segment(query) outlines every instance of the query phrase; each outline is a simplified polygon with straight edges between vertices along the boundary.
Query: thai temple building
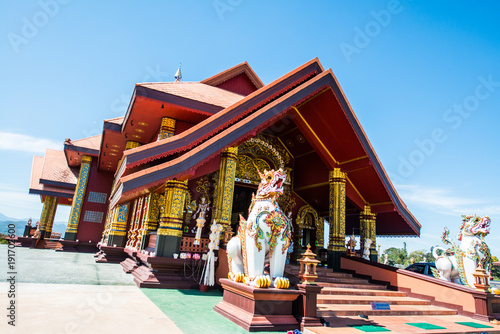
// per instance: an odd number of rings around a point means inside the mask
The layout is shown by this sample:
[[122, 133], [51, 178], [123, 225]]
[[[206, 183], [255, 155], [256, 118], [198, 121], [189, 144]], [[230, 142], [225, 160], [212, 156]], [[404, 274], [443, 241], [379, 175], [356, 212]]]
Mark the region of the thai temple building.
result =
[[[136, 83], [126, 114], [121, 117], [104, 120], [102, 134], [77, 140], [66, 139], [63, 151], [47, 150], [44, 157], [34, 157], [32, 171], [30, 193], [40, 195], [43, 205], [39, 226], [40, 244], [36, 247], [50, 247], [49, 239], [65, 250], [83, 251], [100, 248], [102, 261], [140, 257], [146, 259], [173, 258], [184, 251], [206, 253], [211, 223], [221, 224], [220, 242], [221, 250], [238, 228], [239, 216], [247, 217], [252, 197], [260, 181], [259, 171], [283, 169], [287, 174], [284, 195], [279, 198], [280, 207], [293, 221], [293, 248], [290, 252], [290, 261], [294, 261], [310, 243], [314, 252], [321, 255], [331, 268], [339, 268], [340, 256], [346, 252], [346, 236], [359, 235], [361, 240], [372, 239], [371, 260], [377, 261], [376, 239], [380, 236], [419, 236], [420, 225], [399, 197], [331, 70], [325, 70], [316, 58], [268, 84], [264, 84], [246, 62], [235, 66], [199, 82], [183, 82], [179, 69], [174, 82]], [[71, 211], [66, 231], [62, 236], [52, 234], [52, 224], [58, 205], [71, 205]], [[326, 221], [329, 226], [329, 235], [324, 235]]]
[[[278, 330], [322, 326], [348, 315], [345, 325], [359, 324], [361, 315], [392, 315], [387, 324], [408, 326], [407, 315], [424, 317], [417, 324], [433, 321], [428, 315], [459, 315], [487, 322], [500, 317], [500, 297], [489, 292], [489, 275], [482, 266], [468, 258], [469, 284], [465, 286], [443, 279], [422, 274], [378, 263], [377, 239], [382, 236], [419, 236], [421, 226], [398, 195], [331, 70], [324, 70], [318, 59], [314, 59], [268, 84], [264, 84], [246, 61], [199, 82], [184, 82], [179, 68], [173, 82], [136, 83], [126, 114], [121, 117], [104, 120], [102, 134], [77, 140], [65, 139], [63, 151], [47, 149], [43, 157], [34, 156], [29, 193], [40, 196], [43, 206], [38, 224], [26, 226], [24, 236], [14, 238], [17, 245], [74, 252], [94, 252], [96, 262], [119, 262], [140, 288], [206, 289], [215, 284], [224, 293], [214, 310], [248, 331]], [[489, 233], [489, 217], [464, 216], [461, 229], [473, 245], [481, 245], [486, 265], [491, 258], [483, 237]], [[54, 217], [59, 205], [72, 206], [65, 234], [52, 232]], [[277, 260], [271, 258], [266, 268], [265, 253], [276, 254], [276, 249], [281, 249]], [[249, 274], [248, 264], [256, 265], [258, 260], [262, 272]], [[445, 326], [456, 328], [463, 326], [454, 319]], [[244, 230], [245, 236], [228, 241], [238, 232]], [[234, 267], [244, 265], [246, 270], [233, 271]], [[466, 254], [456, 247], [452, 253]], [[273, 271], [278, 261], [282, 269]], [[353, 237], [359, 237], [357, 248]]]

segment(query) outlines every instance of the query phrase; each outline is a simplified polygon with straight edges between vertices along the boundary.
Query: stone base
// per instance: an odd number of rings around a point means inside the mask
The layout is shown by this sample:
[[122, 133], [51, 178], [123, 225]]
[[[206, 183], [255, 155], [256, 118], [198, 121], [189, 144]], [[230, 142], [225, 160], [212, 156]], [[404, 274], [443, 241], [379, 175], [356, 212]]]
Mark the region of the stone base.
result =
[[96, 258], [96, 262], [99, 263], [120, 263], [129, 257], [127, 253], [126, 254], [123, 247], [112, 247], [100, 245], [99, 246], [100, 251], [99, 254]]
[[299, 324], [293, 315], [292, 308], [293, 302], [297, 299], [301, 292], [297, 290], [285, 289], [263, 288], [256, 288], [248, 286], [242, 283], [238, 283], [225, 279], [220, 279], [220, 283], [224, 289], [223, 300], [214, 307], [215, 311], [232, 321], [246, 330], [251, 332], [262, 331], [284, 331], [298, 329]]
[[8, 240], [10, 240], [15, 243], [16, 246], [34, 248], [38, 239], [36, 239], [29, 237], [17, 237], [13, 239], [8, 238]]
[[63, 239], [59, 239], [61, 240], [56, 240], [63, 246], [60, 248], [56, 249], [56, 251], [71, 252], [90, 253], [94, 253], [98, 251], [97, 245], [94, 243], [83, 242], [79, 241], [75, 241]]
[[73, 252], [77, 252], [76, 246], [77, 246], [79, 242], [70, 240], [62, 239], [59, 242], [61, 243], [62, 247], [56, 251]]
[[121, 266], [123, 267], [123, 271], [126, 273], [131, 273], [138, 268], [140, 264], [137, 262], [136, 258], [137, 250], [128, 248], [125, 248], [125, 253], [127, 253], [129, 257], [124, 260], [125, 261], [120, 262]]
[[154, 257], [141, 253], [136, 254], [137, 260], [143, 263], [131, 272], [134, 277], [134, 281], [138, 287], [143, 288], [176, 289], [198, 289], [201, 274], [205, 261], [188, 259], [178, 259], [162, 257]]

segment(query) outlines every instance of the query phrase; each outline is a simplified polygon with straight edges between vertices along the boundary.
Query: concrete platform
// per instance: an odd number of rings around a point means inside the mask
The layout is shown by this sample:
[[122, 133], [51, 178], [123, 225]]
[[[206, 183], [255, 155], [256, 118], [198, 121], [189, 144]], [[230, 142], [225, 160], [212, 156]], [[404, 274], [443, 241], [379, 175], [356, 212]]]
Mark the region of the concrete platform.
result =
[[0, 302], [2, 313], [0, 324], [0, 333], [38, 333], [42, 334], [71, 333], [141, 333], [156, 332], [163, 328], [165, 333], [182, 334], [181, 330], [139, 289], [134, 286], [51, 284], [21, 283], [17, 285], [16, 307], [16, 327], [7, 324], [6, 309], [9, 301], [7, 297], [8, 283], [0, 283]]
[[[365, 320], [359, 317], [336, 317], [334, 320], [330, 319], [330, 327], [320, 327], [306, 328], [303, 334], [344, 334], [355, 333], [360, 334], [364, 332], [348, 325], [377, 325], [391, 331], [383, 333], [402, 333], [406, 334], [429, 333], [451, 333], [455, 334], [462, 333], [500, 333], [500, 325], [495, 325], [475, 320], [470, 318], [457, 315], [442, 315], [440, 316], [420, 316], [416, 317], [408, 316], [369, 316], [369, 320]], [[420, 323], [424, 322], [443, 327], [447, 329], [431, 330], [422, 329], [406, 324], [409, 323]], [[494, 328], [474, 328], [458, 324], [455, 322], [474, 322], [491, 326]]]

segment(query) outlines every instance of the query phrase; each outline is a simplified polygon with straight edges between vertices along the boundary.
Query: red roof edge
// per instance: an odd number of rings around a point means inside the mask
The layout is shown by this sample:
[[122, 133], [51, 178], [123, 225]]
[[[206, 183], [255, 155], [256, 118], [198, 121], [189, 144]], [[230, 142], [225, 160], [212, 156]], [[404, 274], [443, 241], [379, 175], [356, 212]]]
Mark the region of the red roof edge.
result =
[[224, 82], [233, 78], [240, 74], [244, 73], [254, 85], [256, 89], [261, 89], [264, 85], [260, 79], [247, 62], [246, 61], [226, 70], [215, 75], [200, 82], [212, 86], [217, 86]]

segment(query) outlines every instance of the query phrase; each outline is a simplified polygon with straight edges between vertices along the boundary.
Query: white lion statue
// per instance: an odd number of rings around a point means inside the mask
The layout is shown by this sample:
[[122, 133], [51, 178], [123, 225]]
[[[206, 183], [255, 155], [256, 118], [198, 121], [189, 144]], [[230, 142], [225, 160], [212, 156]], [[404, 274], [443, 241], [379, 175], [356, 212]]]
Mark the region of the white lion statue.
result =
[[[249, 211], [248, 221], [240, 215], [240, 223], [237, 236], [233, 237], [227, 244], [227, 250], [229, 269], [229, 279], [238, 282], [243, 282], [248, 285], [260, 288], [270, 287], [289, 288], [289, 280], [283, 276], [286, 258], [291, 239], [291, 226], [289, 218], [285, 215], [278, 205], [277, 198], [283, 194], [283, 186], [286, 176], [281, 168], [277, 171], [272, 170], [259, 173], [261, 181], [257, 190], [257, 196], [253, 195]], [[264, 275], [265, 260], [269, 261], [270, 276]]]
[[[480, 264], [484, 268], [486, 273], [490, 274], [492, 258], [489, 248], [484, 241], [484, 237], [490, 233], [490, 218], [487, 216], [481, 217], [474, 215], [462, 215], [462, 223], [458, 237], [461, 242], [459, 248], [449, 236], [449, 231], [446, 227], [442, 237], [444, 243], [451, 246], [451, 248], [436, 247], [433, 251], [433, 255], [436, 259], [435, 263], [436, 268], [433, 272], [434, 276], [444, 280], [470, 286], [474, 288], [474, 278], [472, 274]], [[437, 255], [440, 249], [441, 254]]]
[[362, 258], [368, 260], [370, 260], [370, 248], [373, 242], [371, 239], [367, 238], [366, 238], [364, 242], [364, 249]]

